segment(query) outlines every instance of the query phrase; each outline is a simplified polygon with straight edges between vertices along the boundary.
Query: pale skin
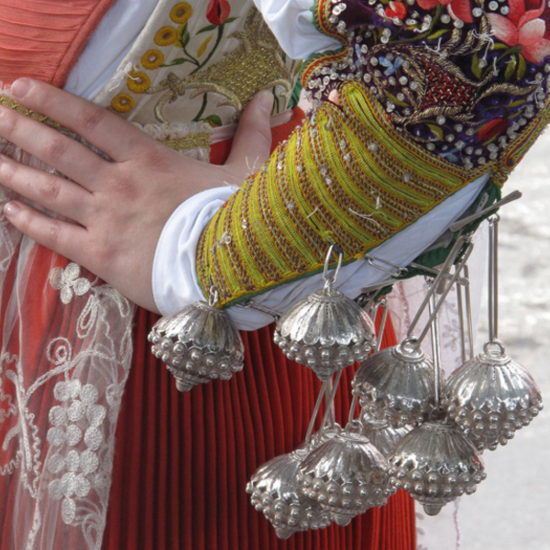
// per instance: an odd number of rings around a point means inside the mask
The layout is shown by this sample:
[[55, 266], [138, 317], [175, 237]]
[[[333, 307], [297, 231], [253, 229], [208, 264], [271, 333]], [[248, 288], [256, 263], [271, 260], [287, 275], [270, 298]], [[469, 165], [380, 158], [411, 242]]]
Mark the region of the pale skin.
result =
[[36, 121], [0, 106], [0, 135], [67, 176], [69, 180], [22, 165], [0, 154], [0, 184], [72, 221], [53, 219], [20, 201], [11, 201], [3, 207], [8, 220], [20, 231], [44, 246], [87, 268], [139, 305], [151, 311], [158, 312], [153, 296], [151, 278], [154, 255], [161, 232], [170, 215], [183, 201], [199, 192], [225, 184], [240, 186], [249, 174], [268, 158], [271, 142], [269, 121], [273, 97], [270, 92], [262, 92], [256, 96], [242, 116], [230, 155], [224, 166], [217, 166], [197, 161], [178, 154], [114, 114], [87, 101], [38, 81], [22, 78], [12, 85], [12, 95], [24, 106], [47, 116], [77, 133], [110, 157], [112, 162], [106, 161], [79, 143]]

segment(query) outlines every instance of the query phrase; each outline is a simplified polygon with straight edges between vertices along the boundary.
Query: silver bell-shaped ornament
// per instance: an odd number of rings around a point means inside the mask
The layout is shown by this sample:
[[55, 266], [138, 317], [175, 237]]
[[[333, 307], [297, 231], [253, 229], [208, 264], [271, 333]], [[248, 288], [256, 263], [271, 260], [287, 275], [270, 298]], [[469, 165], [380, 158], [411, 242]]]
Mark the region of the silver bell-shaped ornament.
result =
[[388, 465], [386, 458], [369, 441], [357, 431], [346, 429], [337, 436], [330, 439], [312, 451], [302, 463], [297, 477], [301, 492], [313, 503], [317, 503], [323, 510], [330, 512], [332, 520], [341, 526], [345, 526], [356, 516], [365, 512], [368, 508], [385, 505], [392, 493], [387, 473]]
[[273, 341], [280, 347], [287, 358], [312, 369], [322, 381], [330, 378], [336, 371], [366, 359], [373, 346], [374, 327], [370, 318], [355, 302], [333, 288], [327, 287], [314, 292], [306, 298], [298, 302], [278, 320]]
[[541, 394], [535, 382], [527, 370], [508, 356], [500, 342], [496, 340], [485, 344], [484, 351], [452, 373], [447, 381], [444, 392], [449, 416], [480, 451], [487, 449], [495, 450], [499, 444], [504, 445], [513, 437], [515, 432], [530, 423], [543, 407]]
[[461, 431], [451, 424], [435, 421], [429, 421], [411, 431], [397, 446], [389, 460], [390, 464], [390, 481], [395, 490], [405, 489], [421, 504], [428, 515], [437, 515], [442, 507], [465, 493], [472, 494], [476, 489], [476, 485], [486, 478], [482, 459], [472, 444]]
[[249, 482], [246, 489], [251, 496], [251, 503], [257, 511], [262, 512], [274, 527], [277, 535], [281, 539], [286, 539], [296, 532], [308, 530], [325, 528], [331, 523], [330, 514], [319, 507], [308, 502], [298, 490], [297, 474], [302, 460], [308, 456], [308, 448], [299, 448], [291, 453], [279, 456], [272, 459], [258, 469]]
[[432, 361], [416, 344], [415, 340], [410, 339], [397, 346], [385, 349], [371, 355], [358, 369], [352, 383], [354, 395], [358, 395], [364, 415], [377, 420], [387, 420], [394, 428], [401, 428], [407, 425], [415, 425], [423, 422], [433, 407], [434, 395], [434, 378]]
[[505, 445], [514, 435], [515, 431], [529, 424], [542, 408], [542, 399], [539, 389], [527, 370], [508, 356], [503, 345], [498, 339], [498, 227], [499, 217], [495, 215], [489, 219], [488, 313], [489, 341], [485, 343], [483, 352], [465, 363], [449, 377], [443, 394], [448, 404], [448, 414], [472, 441], [478, 450], [488, 449], [493, 450], [500, 444]]
[[273, 341], [280, 347], [287, 358], [312, 369], [321, 380], [327, 380], [337, 371], [355, 363], [365, 360], [375, 344], [375, 332], [374, 325], [369, 315], [352, 300], [333, 288], [333, 285], [341, 263], [341, 254], [336, 274], [332, 277], [327, 276], [328, 263], [333, 247], [330, 248], [325, 267], [325, 286], [298, 302], [278, 319]]
[[399, 442], [411, 431], [412, 427], [408, 426], [398, 428], [394, 428], [387, 420], [378, 420], [372, 419], [363, 414], [361, 418], [362, 430], [362, 434], [387, 458], [391, 455]]
[[152, 345], [152, 353], [164, 362], [176, 381], [176, 386], [179, 391], [185, 392], [200, 384], [206, 383], [214, 379], [229, 380], [235, 372], [242, 370], [244, 358], [244, 347], [239, 333], [232, 323], [226, 311], [215, 307], [215, 293], [210, 303], [197, 302], [161, 318], [153, 327], [148, 337]]

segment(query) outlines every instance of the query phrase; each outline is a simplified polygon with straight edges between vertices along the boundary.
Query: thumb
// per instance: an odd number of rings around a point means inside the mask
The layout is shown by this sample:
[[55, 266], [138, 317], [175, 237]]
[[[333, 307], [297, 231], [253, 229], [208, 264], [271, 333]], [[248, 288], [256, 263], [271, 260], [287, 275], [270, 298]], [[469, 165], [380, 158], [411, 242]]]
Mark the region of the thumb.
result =
[[258, 170], [261, 164], [269, 158], [272, 138], [270, 124], [270, 120], [273, 103], [273, 95], [271, 91], [265, 90], [256, 95], [242, 114], [229, 157], [226, 163], [231, 169], [245, 177]]

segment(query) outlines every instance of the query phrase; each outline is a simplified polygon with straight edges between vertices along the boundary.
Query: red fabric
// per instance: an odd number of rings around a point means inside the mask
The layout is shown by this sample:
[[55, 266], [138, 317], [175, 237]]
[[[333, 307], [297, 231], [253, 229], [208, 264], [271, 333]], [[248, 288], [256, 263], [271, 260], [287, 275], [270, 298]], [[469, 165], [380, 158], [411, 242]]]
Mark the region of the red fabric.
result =
[[63, 86], [71, 70], [92, 33], [115, 0], [0, 0], [0, 84], [11, 84], [15, 79], [23, 77], [32, 77], [59, 87]]
[[[128, 381], [118, 425], [113, 478], [103, 550], [415, 550], [414, 506], [407, 493], [397, 493], [385, 508], [369, 510], [344, 529], [333, 525], [324, 530], [299, 533], [284, 541], [279, 540], [267, 520], [250, 505], [245, 489], [248, 479], [260, 465], [277, 455], [293, 451], [305, 436], [320, 383], [310, 370], [287, 360], [272, 340], [272, 327], [242, 334], [246, 350], [245, 368], [228, 382], [216, 381], [183, 394], [178, 392], [168, 371], [150, 352], [146, 336], [157, 317], [141, 309], [137, 316], [134, 360]], [[337, 418], [341, 423], [347, 417], [350, 403], [350, 384], [354, 371], [353, 366], [344, 372], [336, 401]], [[298, 110], [289, 124], [275, 129], [276, 143], [287, 136], [304, 115]], [[221, 163], [229, 150], [226, 142], [213, 147], [214, 161]], [[390, 320], [382, 343], [385, 347], [396, 343]]]

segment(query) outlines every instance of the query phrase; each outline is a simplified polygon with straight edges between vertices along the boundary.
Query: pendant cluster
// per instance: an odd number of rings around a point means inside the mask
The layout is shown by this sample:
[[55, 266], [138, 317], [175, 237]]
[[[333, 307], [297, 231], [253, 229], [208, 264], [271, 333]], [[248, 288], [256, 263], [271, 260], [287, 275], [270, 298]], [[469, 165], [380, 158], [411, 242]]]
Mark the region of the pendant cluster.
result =
[[[333, 522], [342, 527], [370, 508], [383, 506], [396, 491], [404, 489], [432, 516], [459, 496], [472, 494], [486, 477], [481, 452], [506, 444], [518, 430], [529, 424], [542, 408], [541, 393], [527, 370], [509, 357], [497, 336], [497, 215], [490, 219], [489, 258], [489, 339], [482, 352], [474, 357], [471, 325], [467, 331], [465, 319], [471, 319], [467, 262], [473, 248], [471, 235], [459, 235], [444, 264], [430, 273], [428, 293], [412, 322], [406, 337], [399, 345], [379, 350], [387, 314], [385, 299], [376, 305], [373, 291], [368, 312], [334, 288], [342, 258], [341, 252], [331, 275], [330, 260], [336, 247], [330, 246], [325, 264], [324, 286], [296, 304], [278, 319], [274, 339], [287, 358], [314, 371], [323, 383], [305, 440], [294, 452], [273, 458], [257, 470], [246, 486], [253, 506], [270, 521], [280, 539], [300, 531], [325, 528]], [[227, 380], [242, 368], [244, 351], [240, 337], [226, 312], [216, 307], [215, 289], [210, 303], [200, 302], [160, 319], [149, 336], [154, 354], [165, 362], [181, 392], [214, 379]], [[460, 318], [463, 365], [444, 380], [441, 368], [438, 313], [451, 289], [456, 289]], [[352, 383], [353, 399], [347, 424], [342, 428], [334, 418], [334, 399], [343, 369], [360, 362]], [[417, 337], [413, 334], [426, 307], [430, 318]], [[427, 334], [431, 333], [432, 359], [420, 347]], [[321, 429], [314, 435], [313, 428], [325, 400]], [[377, 338], [373, 319], [383, 311]], [[358, 403], [362, 412], [354, 417]]]
[[[490, 270], [490, 338], [481, 353], [468, 360], [466, 352], [467, 330], [462, 330], [464, 364], [445, 381], [441, 370], [437, 313], [452, 288], [460, 292], [469, 285], [467, 261], [472, 249], [471, 236], [459, 238], [431, 285], [421, 310], [429, 306], [429, 321], [419, 337], [412, 337], [413, 325], [402, 344], [381, 350], [370, 333], [372, 322], [365, 321], [364, 314], [346, 306], [345, 322], [336, 322], [339, 299], [331, 284], [296, 305], [278, 321], [275, 339], [286, 356], [314, 370], [328, 384], [333, 373], [340, 373], [351, 359], [335, 362], [333, 358], [357, 356], [353, 346], [359, 346], [362, 355], [369, 343], [375, 350], [358, 368], [352, 383], [353, 402], [348, 424], [344, 429], [333, 421], [327, 428], [328, 414], [339, 378], [337, 374], [331, 396], [327, 401], [320, 437], [308, 438], [295, 453], [274, 459], [254, 473], [247, 487], [252, 503], [274, 526], [278, 536], [285, 538], [298, 531], [323, 528], [332, 522], [342, 527], [369, 508], [383, 506], [397, 490], [405, 490], [422, 505], [427, 515], [436, 515], [448, 503], [463, 495], [471, 495], [487, 476], [481, 454], [486, 449], [494, 450], [532, 420], [543, 407], [540, 392], [526, 369], [510, 358], [496, 335], [497, 266], [495, 219], [491, 222]], [[419, 346], [429, 331], [432, 336], [433, 360]], [[459, 299], [462, 328], [465, 317], [470, 318], [469, 293], [464, 307]], [[360, 418], [353, 418], [357, 402], [361, 408]], [[348, 355], [333, 352], [347, 345]], [[327, 348], [326, 363], [317, 360]], [[280, 514], [273, 512], [273, 503], [278, 503]], [[421, 317], [419, 311], [412, 325]]]

